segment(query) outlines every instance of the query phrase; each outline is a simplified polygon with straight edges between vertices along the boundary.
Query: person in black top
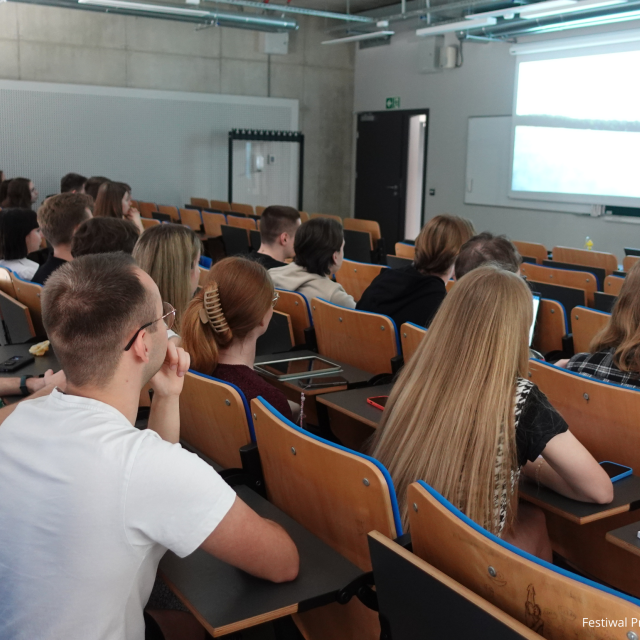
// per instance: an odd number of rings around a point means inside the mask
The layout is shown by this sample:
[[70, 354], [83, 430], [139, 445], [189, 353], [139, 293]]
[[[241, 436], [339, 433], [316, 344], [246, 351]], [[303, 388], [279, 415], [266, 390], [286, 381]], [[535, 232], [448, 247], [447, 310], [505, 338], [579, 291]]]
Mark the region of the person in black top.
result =
[[475, 232], [470, 221], [455, 216], [441, 215], [435, 217], [424, 226], [416, 240], [416, 252], [413, 264], [399, 269], [383, 269], [364, 292], [355, 309], [387, 315], [392, 318], [398, 327], [407, 321], [422, 326], [428, 326], [446, 295], [446, 283], [453, 275], [453, 265], [461, 247]]
[[40, 266], [31, 281], [43, 285], [49, 276], [58, 268], [67, 262], [72, 260], [71, 248], [72, 238], [75, 231], [84, 221], [92, 216], [93, 200], [90, 196], [82, 193], [64, 193], [47, 198], [38, 211], [38, 220], [41, 232], [54, 250], [45, 263]]
[[246, 257], [263, 265], [267, 270], [272, 268], [286, 266], [285, 260], [293, 258], [294, 254], [294, 240], [296, 232], [301, 222], [300, 214], [296, 209], [287, 206], [273, 205], [265, 209], [260, 219], [260, 226], [261, 246], [257, 251], [253, 250]]

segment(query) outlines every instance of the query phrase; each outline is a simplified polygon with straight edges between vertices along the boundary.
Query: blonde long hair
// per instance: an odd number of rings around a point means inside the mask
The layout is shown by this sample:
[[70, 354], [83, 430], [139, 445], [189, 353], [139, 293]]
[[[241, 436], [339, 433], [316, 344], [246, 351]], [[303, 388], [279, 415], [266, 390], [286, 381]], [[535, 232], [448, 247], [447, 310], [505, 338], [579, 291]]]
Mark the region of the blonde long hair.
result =
[[612, 311], [612, 315], [608, 323], [593, 339], [590, 346], [590, 352], [595, 353], [602, 350], [614, 348], [613, 363], [622, 371], [640, 373], [640, 260], [633, 265], [628, 273]]
[[138, 264], [154, 281], [158, 287], [163, 300], [169, 303], [176, 309], [175, 330], [180, 333], [182, 317], [192, 297], [191, 276], [193, 265], [202, 247], [201, 242], [193, 231], [187, 227], [174, 224], [164, 224], [146, 229], [135, 245], [132, 255]]
[[495, 487], [506, 486], [509, 494], [505, 527], [510, 527], [516, 510], [517, 486], [510, 490], [512, 473], [518, 471], [514, 423], [515, 387], [518, 376], [525, 376], [528, 369], [528, 333], [532, 318], [531, 293], [521, 277], [489, 264], [478, 268], [463, 277], [445, 299], [415, 354], [405, 367], [394, 386], [373, 443], [372, 455], [386, 466], [394, 480], [404, 526], [408, 524], [406, 494], [409, 485], [420, 478], [424, 480], [473, 520], [491, 532], [498, 533], [494, 501]]

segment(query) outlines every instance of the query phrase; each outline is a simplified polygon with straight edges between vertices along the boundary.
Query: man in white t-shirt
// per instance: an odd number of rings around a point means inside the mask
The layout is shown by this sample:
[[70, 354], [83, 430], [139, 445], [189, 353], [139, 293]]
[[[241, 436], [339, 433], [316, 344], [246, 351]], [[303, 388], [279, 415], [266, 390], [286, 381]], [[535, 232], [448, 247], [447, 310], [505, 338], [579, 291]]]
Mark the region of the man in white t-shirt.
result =
[[[177, 444], [179, 436], [179, 396], [190, 357], [166, 338], [173, 312], [161, 300], [156, 284], [123, 253], [84, 256], [59, 268], [48, 280], [42, 296], [43, 322], [68, 379], [64, 394], [56, 389], [48, 396], [23, 402], [0, 427], [0, 637], [4, 639], [144, 639], [143, 608], [149, 596], [160, 559], [168, 548], [183, 558], [198, 547], [254, 575], [277, 582], [296, 578], [299, 558], [291, 538], [277, 525], [260, 517], [242, 502], [210, 466]], [[147, 431], [134, 428], [140, 391], [150, 379], [155, 392]]]

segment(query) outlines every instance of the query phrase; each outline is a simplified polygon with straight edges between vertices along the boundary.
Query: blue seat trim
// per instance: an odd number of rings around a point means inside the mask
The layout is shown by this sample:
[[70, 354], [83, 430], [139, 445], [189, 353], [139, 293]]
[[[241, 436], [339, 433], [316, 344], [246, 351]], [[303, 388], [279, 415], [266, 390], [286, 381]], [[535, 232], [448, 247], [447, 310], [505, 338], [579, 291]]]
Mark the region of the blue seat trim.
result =
[[298, 291], [293, 291], [281, 288], [275, 287], [276, 290], [283, 291], [290, 293], [294, 293], [300, 295], [304, 300], [306, 305], [311, 328], [313, 325], [313, 318], [309, 302], [305, 295]]
[[37, 286], [43, 287], [43, 285], [39, 283], [31, 281], [32, 280], [27, 280], [19, 276], [16, 272], [12, 271], [6, 267], [5, 268], [12, 272], [16, 279], [29, 284], [33, 284]]
[[382, 267], [381, 272], [385, 268], [389, 269], [388, 265], [384, 265], [364, 262], [352, 260], [345, 258], [344, 261], [355, 264], [360, 264], [366, 266], [377, 266]]
[[565, 331], [565, 335], [569, 334], [569, 329], [567, 317], [566, 310], [561, 302], [557, 300], [546, 298], [542, 298], [541, 296], [540, 301], [545, 300], [553, 302], [555, 302], [560, 305], [561, 309], [562, 309], [564, 321]]
[[581, 305], [574, 307], [574, 309], [582, 309], [586, 310], [610, 317], [611, 317], [612, 314], [588, 307]]
[[189, 369], [189, 372], [200, 377], [217, 382], [232, 388], [239, 394], [242, 400], [248, 425], [251, 439], [252, 442], [256, 442], [254, 427], [251, 415], [249, 404], [243, 392], [236, 385], [192, 369]]
[[317, 298], [325, 303], [340, 309], [352, 312], [363, 314], [373, 315], [385, 318], [389, 320], [394, 328], [396, 344], [397, 356], [402, 354], [399, 332], [395, 322], [392, 318], [383, 314], [371, 312], [366, 311], [357, 309], [350, 309], [346, 307], [341, 306], [326, 300], [322, 298]]
[[364, 459], [372, 463], [378, 468], [385, 478], [388, 488], [391, 501], [393, 517], [397, 536], [403, 535], [402, 526], [396, 494], [393, 481], [388, 471], [380, 462], [373, 458], [364, 454], [327, 440], [301, 428], [284, 416], [260, 395], [257, 400], [262, 403], [265, 408], [291, 428], [303, 435], [329, 446], [353, 455]]
[[425, 332], [427, 331], [427, 328], [423, 326], [410, 322], [405, 322], [407, 323], [403, 323], [421, 330]]
[[206, 256], [202, 256], [200, 257], [199, 266], [200, 266], [206, 269], [210, 269], [212, 265], [212, 259]]
[[585, 578], [556, 566], [532, 555], [499, 538], [483, 528], [469, 518], [445, 498], [431, 487], [422, 479], [417, 482], [431, 494], [436, 500], [467, 525], [491, 541], [521, 557], [530, 561], [544, 568], [591, 587], [604, 592], [615, 596], [627, 601], [637, 606], [640, 606], [640, 600]]

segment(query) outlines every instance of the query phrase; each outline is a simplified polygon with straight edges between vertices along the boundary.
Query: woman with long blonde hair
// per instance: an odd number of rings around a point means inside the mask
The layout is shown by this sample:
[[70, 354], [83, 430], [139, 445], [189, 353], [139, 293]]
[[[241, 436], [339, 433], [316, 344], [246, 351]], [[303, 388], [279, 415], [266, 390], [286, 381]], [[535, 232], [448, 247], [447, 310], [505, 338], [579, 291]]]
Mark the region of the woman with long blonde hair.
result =
[[403, 521], [407, 524], [406, 490], [410, 483], [422, 478], [479, 525], [524, 549], [550, 560], [551, 550], [542, 512], [528, 505], [518, 503], [518, 479], [520, 471], [564, 495], [586, 502], [609, 503], [614, 495], [609, 477], [570, 432], [566, 423], [528, 377], [528, 335], [532, 317], [531, 293], [519, 276], [491, 265], [480, 267], [463, 277], [444, 301], [422, 343], [393, 386], [371, 453], [387, 467], [395, 483]]
[[575, 372], [609, 382], [640, 388], [640, 260], [629, 270], [612, 311], [611, 317], [608, 323], [592, 340], [589, 353], [575, 354], [571, 359], [558, 362], [557, 364]]
[[188, 227], [175, 224], [161, 224], [145, 231], [137, 241], [132, 254], [138, 264], [154, 281], [158, 287], [163, 300], [171, 304], [176, 310], [174, 326], [175, 330], [179, 335], [182, 317], [197, 288], [200, 274], [199, 265], [202, 245], [195, 233]]

